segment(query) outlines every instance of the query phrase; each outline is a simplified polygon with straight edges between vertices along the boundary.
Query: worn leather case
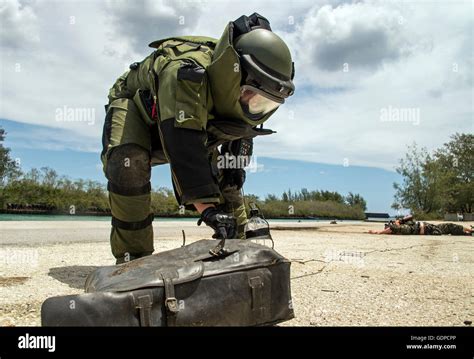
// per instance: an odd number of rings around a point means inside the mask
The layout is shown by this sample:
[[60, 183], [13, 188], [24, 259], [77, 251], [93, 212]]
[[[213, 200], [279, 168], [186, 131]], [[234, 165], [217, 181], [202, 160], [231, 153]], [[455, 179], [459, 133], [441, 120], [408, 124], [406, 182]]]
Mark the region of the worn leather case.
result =
[[49, 298], [43, 303], [41, 312], [42, 326], [246, 326], [271, 325], [291, 319], [294, 315], [291, 299], [290, 280], [290, 262], [272, 249], [249, 241], [233, 239], [226, 242], [226, 253], [219, 256], [212, 256], [208, 251], [217, 245], [218, 240], [201, 240], [179, 248], [139, 259], [124, 264], [99, 268], [88, 276], [85, 287], [87, 293]]

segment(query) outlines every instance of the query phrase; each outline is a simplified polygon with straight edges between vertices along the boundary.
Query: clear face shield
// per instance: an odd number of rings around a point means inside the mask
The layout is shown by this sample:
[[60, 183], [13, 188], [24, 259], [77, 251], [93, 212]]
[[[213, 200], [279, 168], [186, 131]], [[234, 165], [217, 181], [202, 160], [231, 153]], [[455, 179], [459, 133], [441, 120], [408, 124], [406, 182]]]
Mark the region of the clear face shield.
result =
[[249, 85], [241, 86], [240, 97], [240, 103], [245, 113], [251, 118], [257, 118], [262, 117], [270, 112], [274, 110], [284, 103], [284, 99], [273, 96], [255, 87]]

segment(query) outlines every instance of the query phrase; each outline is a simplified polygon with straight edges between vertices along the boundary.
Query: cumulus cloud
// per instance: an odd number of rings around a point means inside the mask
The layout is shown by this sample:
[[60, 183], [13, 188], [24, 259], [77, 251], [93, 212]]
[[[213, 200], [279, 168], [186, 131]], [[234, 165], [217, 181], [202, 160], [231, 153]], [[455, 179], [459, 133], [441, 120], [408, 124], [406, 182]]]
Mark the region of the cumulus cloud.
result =
[[[268, 124], [279, 132], [279, 138], [263, 138], [257, 146], [257, 152], [270, 156], [329, 163], [343, 164], [346, 160], [352, 165], [372, 166], [393, 169], [409, 144], [415, 141], [431, 149], [441, 145], [454, 132], [473, 132], [472, 63], [472, 23], [469, 13], [470, 5], [466, 3], [446, 4], [433, 3], [399, 4], [373, 1], [360, 4], [346, 4], [339, 6], [315, 6], [297, 26], [296, 31], [283, 34], [288, 42], [293, 44], [295, 50], [297, 92]], [[369, 39], [377, 39], [381, 45], [376, 52]], [[396, 116], [411, 110], [417, 118]], [[316, 54], [323, 49], [332, 48], [319, 58]], [[359, 41], [361, 33], [370, 34], [364, 41]], [[345, 72], [343, 65], [346, 61], [349, 68]], [[366, 53], [356, 55], [357, 48]], [[390, 114], [387, 119], [381, 115], [386, 112]]]
[[[385, 2], [370, 0], [362, 2], [292, 1], [278, 4], [265, 0], [248, 3], [209, 0], [155, 1], [113, 1], [103, 4], [92, 2], [60, 2], [37, 4], [34, 0], [28, 3], [9, 0], [2, 3], [2, 26], [8, 24], [8, 36], [1, 32], [2, 49], [0, 118], [66, 129], [77, 136], [74, 140], [64, 137], [61, 141], [73, 143], [80, 150], [99, 149], [104, 105], [108, 89], [131, 62], [139, 61], [149, 53], [148, 43], [156, 39], [174, 35], [195, 34], [219, 37], [228, 21], [256, 11], [270, 19], [274, 30], [288, 42], [296, 64], [296, 92], [267, 124], [279, 133], [256, 141], [256, 155], [327, 163], [372, 166], [392, 169], [408, 144], [414, 141], [429, 148], [440, 146], [453, 132], [473, 132], [472, 68], [472, 6], [470, 2]], [[56, 121], [56, 109], [65, 107], [95, 108], [95, 123]], [[419, 118], [403, 121], [396, 117], [382, 118], [381, 113], [386, 110], [415, 109]]]
[[354, 67], [373, 68], [379, 65], [384, 61], [392, 61], [398, 59], [404, 52], [406, 42], [401, 39], [400, 30], [404, 20], [403, 16], [397, 11], [379, 6], [374, 6], [370, 4], [358, 3], [360, 4], [346, 4], [334, 8], [330, 5], [326, 5], [320, 8], [315, 7], [307, 16], [301, 28], [300, 39], [300, 44], [303, 48], [300, 52], [307, 60], [323, 70], [338, 71], [342, 68], [344, 63]]
[[185, 35], [192, 33], [201, 15], [201, 3], [197, 1], [147, 0], [139, 0], [135, 1], [123, 0], [109, 0], [106, 4], [106, 10], [107, 18], [110, 22], [112, 26], [111, 38], [123, 41], [127, 41], [133, 51], [139, 54], [143, 54], [149, 51], [146, 46], [151, 42], [158, 39], [174, 36]]
[[225, 25], [243, 15], [250, 15], [256, 12], [268, 18], [271, 22], [272, 28], [280, 33], [285, 31], [290, 32], [294, 31], [296, 24], [302, 20], [307, 12], [315, 3], [320, 4], [324, 4], [330, 1], [336, 3], [340, 1], [328, 0], [289, 0], [280, 2], [275, 6], [275, 0], [262, 0], [245, 2], [239, 1], [205, 0], [200, 2], [201, 10], [201, 15], [196, 27], [196, 33], [217, 38], [222, 34]]
[[36, 15], [31, 7], [17, 0], [5, 0], [0, 3], [0, 45], [3, 51], [10, 49], [15, 49], [22, 46], [35, 44], [39, 42], [39, 38], [37, 24], [37, 19]]

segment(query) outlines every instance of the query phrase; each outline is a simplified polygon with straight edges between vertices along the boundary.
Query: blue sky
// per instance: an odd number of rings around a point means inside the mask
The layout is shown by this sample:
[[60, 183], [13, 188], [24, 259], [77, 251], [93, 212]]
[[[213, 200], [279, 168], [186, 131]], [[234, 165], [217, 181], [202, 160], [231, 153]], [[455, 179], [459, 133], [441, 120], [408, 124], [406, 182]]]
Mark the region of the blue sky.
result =
[[[361, 194], [368, 202], [368, 211], [375, 212], [394, 212], [390, 208], [393, 198], [392, 182], [400, 180], [400, 176], [392, 171], [370, 167], [334, 165], [291, 160], [284, 160], [257, 156], [258, 171], [248, 173], [245, 191], [262, 197], [270, 193], [281, 195], [283, 191], [290, 189], [294, 191], [302, 188], [330, 190], [346, 194], [350, 191]], [[50, 149], [55, 146], [50, 140], [45, 141], [40, 138], [34, 139], [30, 134], [49, 132], [51, 137], [71, 136], [67, 131], [35, 125], [26, 124], [7, 120], [1, 120], [0, 124], [8, 132], [5, 146], [12, 148], [11, 157], [19, 159], [23, 170], [27, 171], [33, 167], [40, 168], [45, 166], [53, 168], [60, 174], [66, 175], [72, 178], [84, 178], [91, 179], [106, 183], [102, 170], [99, 158], [99, 152], [76, 151], [60, 147], [56, 149]], [[154, 167], [152, 173], [152, 183], [154, 187], [164, 186], [171, 188], [169, 165]], [[100, 144], [100, 137], [96, 140]]]
[[[283, 38], [290, 48], [295, 65], [295, 93], [272, 117], [266, 125], [278, 133], [256, 140], [255, 151], [260, 171], [248, 175], [246, 192], [261, 195], [305, 188], [359, 193], [367, 199], [369, 211], [389, 211], [393, 198], [393, 182], [401, 180], [393, 170], [409, 145], [415, 143], [430, 150], [440, 147], [455, 133], [472, 133], [474, 129], [472, 0], [453, 1], [315, 0], [290, 0], [278, 3], [268, 0], [241, 2], [230, 0], [117, 0], [101, 1], [3, 0], [0, 9], [0, 120], [9, 133], [7, 143], [24, 168], [49, 166], [68, 176], [103, 180], [98, 155], [107, 93], [114, 82], [133, 62], [142, 60], [152, 50], [146, 45], [155, 40], [178, 35], [201, 35], [219, 38], [228, 23], [244, 14], [259, 13], [270, 19], [273, 31]], [[166, 167], [153, 170], [153, 185], [170, 186], [169, 174]], [[91, 118], [74, 117], [70, 120], [60, 114], [65, 110], [87, 110]]]

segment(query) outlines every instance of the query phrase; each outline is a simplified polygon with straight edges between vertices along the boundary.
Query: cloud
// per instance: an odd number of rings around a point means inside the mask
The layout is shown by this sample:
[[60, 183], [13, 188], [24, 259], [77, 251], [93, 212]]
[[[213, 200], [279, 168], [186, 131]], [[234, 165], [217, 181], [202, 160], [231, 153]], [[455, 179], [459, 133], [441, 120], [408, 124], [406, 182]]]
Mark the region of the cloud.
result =
[[[283, 34], [296, 53], [296, 92], [268, 123], [268, 126], [278, 131], [277, 135], [257, 141], [256, 152], [263, 156], [328, 163], [341, 164], [347, 159], [350, 165], [372, 166], [392, 170], [410, 143], [415, 142], [432, 149], [447, 141], [450, 135], [456, 132], [473, 132], [472, 63], [472, 24], [469, 13], [470, 5], [466, 3], [446, 4], [433, 3], [399, 4], [372, 1], [361, 4], [347, 4], [333, 7], [315, 5], [294, 31]], [[347, 60], [357, 46], [348, 44], [348, 39], [359, 40], [362, 29], [364, 33], [370, 33], [371, 38], [383, 40], [385, 51], [369, 51], [373, 48], [363, 41], [356, 42], [367, 54]], [[404, 121], [393, 116], [386, 121], [380, 114], [391, 108], [401, 112], [413, 109], [419, 118]], [[322, 60], [315, 55], [316, 49], [327, 48], [329, 43], [335, 50], [324, 55]], [[345, 72], [342, 64], [347, 61], [349, 71]]]
[[101, 148], [101, 144], [97, 144], [91, 141], [84, 141], [84, 138], [77, 136], [77, 132], [67, 129], [53, 128], [45, 126], [18, 123], [6, 121], [5, 127], [8, 129], [6, 138], [7, 140], [7, 146], [15, 150], [24, 149], [61, 151], [70, 150], [84, 152], [98, 152]]
[[129, 1], [125, 0], [111, 0], [106, 3], [107, 18], [111, 23], [113, 32], [111, 33], [111, 37], [123, 41], [127, 41], [133, 51], [139, 54], [145, 55], [150, 49], [146, 46], [151, 42], [158, 39], [174, 36], [185, 35], [192, 33], [200, 17], [202, 7], [199, 1], [145, 0]]
[[[79, 4], [75, 2], [63, 2], [46, 5], [31, 1], [28, 6], [30, 14], [34, 14], [36, 33], [40, 41], [34, 45], [19, 41], [17, 48], [2, 52], [2, 65], [0, 69], [1, 84], [0, 89], [1, 103], [0, 118], [70, 130], [83, 138], [83, 142], [96, 141], [100, 135], [105, 104], [107, 100], [107, 92], [115, 80], [134, 58], [118, 58], [104, 54], [104, 48], [109, 45], [107, 36], [108, 28], [104, 26], [104, 13], [96, 3], [88, 2]], [[92, 127], [80, 121], [57, 121], [56, 116], [57, 110], [65, 106], [70, 108], [93, 109], [97, 117]], [[29, 27], [29, 18], [24, 17], [19, 21], [12, 24], [11, 32], [18, 33], [23, 27]], [[120, 41], [117, 41], [116, 49], [121, 50]], [[92, 148], [87, 144], [84, 148]]]
[[403, 17], [398, 11], [380, 6], [361, 3], [357, 4], [346, 4], [334, 8], [330, 5], [314, 8], [305, 19], [301, 29], [300, 45], [304, 47], [299, 54], [305, 54], [308, 60], [320, 69], [331, 71], [340, 71], [345, 63], [356, 68], [373, 68], [379, 65], [384, 61], [392, 61], [398, 59], [404, 51], [404, 43], [401, 38], [399, 29], [403, 21]]
[[1, 26], [0, 37], [0, 45], [2, 51], [15, 49], [27, 45], [37, 44], [39, 40], [36, 15], [31, 7], [23, 4], [17, 0], [3, 0], [0, 4], [0, 22]]
[[[264, 0], [247, 3], [211, 0], [152, 1], [70, 2], [43, 3], [8, 0], [0, 4], [2, 31], [0, 35], [2, 49], [0, 73], [0, 118], [58, 128], [65, 132], [34, 132], [32, 137], [41, 135], [53, 148], [62, 148], [53, 137], [60, 136], [62, 142], [71, 142], [71, 147], [89, 151], [100, 150], [103, 112], [108, 90], [133, 61], [139, 61], [151, 51], [147, 46], [150, 41], [173, 35], [203, 35], [219, 37], [225, 25], [241, 15], [256, 11], [269, 18], [275, 31], [287, 41], [296, 64], [296, 92], [267, 124], [279, 133], [256, 140], [255, 155], [260, 156], [337, 164], [362, 165], [392, 169], [412, 141], [433, 149], [445, 142], [453, 132], [473, 132], [472, 68], [472, 6], [470, 2], [383, 2], [374, 0], [361, 2], [295, 1], [280, 3]], [[56, 121], [57, 108], [95, 109], [94, 125], [79, 121]], [[403, 109], [419, 109], [418, 121], [382, 120], [381, 111], [388, 108]], [[345, 72], [343, 63], [349, 64]]]
[[[275, 0], [261, 0], [248, 2], [240, 1], [205, 0], [200, 2], [200, 16], [195, 30], [197, 34], [219, 38], [222, 33], [225, 26], [231, 21], [235, 20], [243, 15], [250, 15], [255, 12], [259, 13], [270, 20], [273, 30], [284, 31], [290, 32], [295, 30], [295, 25], [303, 19], [308, 10], [315, 4], [315, 0], [289, 0], [280, 2], [275, 6]], [[317, 3], [326, 3], [331, 0], [318, 0]]]

